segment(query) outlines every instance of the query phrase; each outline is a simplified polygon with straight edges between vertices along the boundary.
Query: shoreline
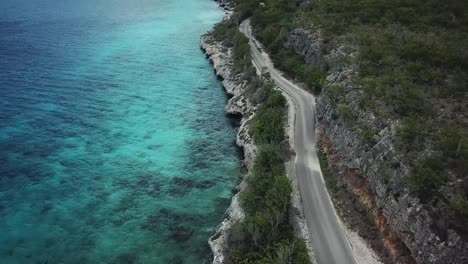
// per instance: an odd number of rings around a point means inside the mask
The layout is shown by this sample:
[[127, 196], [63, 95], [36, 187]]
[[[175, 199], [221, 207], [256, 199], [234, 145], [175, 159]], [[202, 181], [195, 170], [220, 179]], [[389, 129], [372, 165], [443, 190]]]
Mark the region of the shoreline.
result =
[[[246, 171], [242, 173], [241, 180], [235, 189], [238, 192], [231, 198], [231, 203], [226, 211], [224, 219], [219, 225], [215, 234], [208, 240], [213, 256], [213, 264], [225, 263], [225, 254], [227, 247], [227, 234], [233, 224], [238, 221], [244, 219], [245, 215], [240, 205], [239, 196], [246, 186], [246, 179], [249, 175], [254, 163], [257, 150], [257, 147], [250, 136], [250, 122], [255, 115], [255, 108], [250, 104], [249, 100], [244, 94], [244, 88], [247, 83], [239, 82], [238, 76], [231, 76], [231, 68], [232, 64], [231, 49], [224, 47], [221, 43], [217, 42], [209, 35], [212, 30], [210, 30], [201, 37], [200, 46], [206, 57], [212, 65], [216, 76], [220, 79], [226, 94], [230, 97], [225, 108], [227, 115], [233, 116], [238, 120], [240, 125], [236, 138], [236, 143], [243, 155], [241, 162]], [[295, 158], [293, 153], [290, 160], [285, 163], [286, 175], [291, 181], [292, 187], [292, 192], [290, 200], [289, 220], [294, 229], [295, 236], [305, 242], [312, 263], [317, 263], [311, 242], [303, 211], [302, 203], [298, 187], [295, 169]], [[276, 87], [276, 89], [282, 92], [287, 101], [287, 121], [285, 124], [285, 128], [290, 148], [294, 154], [294, 129], [296, 110], [291, 97]], [[222, 21], [229, 19], [234, 12], [229, 0], [219, 0], [215, 2], [223, 9], [225, 14]], [[253, 65], [257, 70], [257, 74], [261, 75], [261, 71]]]
[[253, 143], [253, 141], [249, 134], [250, 128], [249, 122], [254, 115], [254, 110], [247, 102], [247, 106], [241, 103], [247, 99], [241, 93], [235, 91], [243, 89], [242, 84], [237, 84], [232, 80], [230, 80], [230, 72], [218, 57], [223, 54], [219, 48], [219, 46], [208, 44], [209, 37], [203, 35], [201, 43], [202, 49], [205, 53], [208, 59], [215, 69], [215, 74], [223, 79], [222, 84], [225, 91], [228, 95], [232, 96], [226, 105], [225, 109], [226, 115], [240, 116], [239, 126], [236, 137], [236, 145], [238, 146], [243, 157], [240, 161], [246, 172], [241, 174], [241, 180], [235, 189], [237, 192], [231, 199], [230, 205], [226, 211], [224, 220], [219, 225], [215, 234], [208, 241], [213, 254], [213, 263], [224, 263], [227, 238], [227, 233], [233, 224], [238, 221], [244, 219], [245, 215], [241, 207], [239, 198], [240, 194], [247, 184], [246, 180], [253, 165], [256, 156], [257, 148]]
[[[241, 174], [240, 182], [235, 189], [237, 191], [231, 199], [231, 202], [225, 213], [223, 221], [218, 225], [216, 233], [208, 239], [208, 243], [211, 249], [213, 256], [213, 264], [225, 263], [225, 259], [227, 246], [227, 236], [228, 232], [234, 223], [245, 218], [245, 214], [240, 205], [240, 194], [246, 187], [246, 179], [253, 166], [257, 150], [252, 138], [250, 136], [250, 121], [254, 117], [256, 109], [250, 104], [249, 99], [245, 97], [243, 88], [245, 84], [231, 74], [232, 59], [230, 58], [231, 50], [225, 48], [221, 43], [217, 42], [209, 36], [210, 30], [201, 37], [200, 43], [200, 47], [211, 64], [217, 77], [221, 79], [221, 83], [227, 95], [230, 97], [225, 107], [226, 115], [235, 116], [239, 123], [236, 139], [236, 144], [239, 148], [243, 158], [240, 161], [245, 172]], [[224, 6], [218, 1], [219, 5], [224, 8], [225, 15], [223, 21], [229, 18], [233, 11], [229, 7]]]

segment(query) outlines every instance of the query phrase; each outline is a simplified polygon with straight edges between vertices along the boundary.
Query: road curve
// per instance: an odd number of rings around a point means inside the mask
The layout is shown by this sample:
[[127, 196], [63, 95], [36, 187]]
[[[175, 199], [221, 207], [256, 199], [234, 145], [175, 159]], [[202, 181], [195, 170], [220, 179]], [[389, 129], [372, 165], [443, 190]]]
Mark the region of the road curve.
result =
[[271, 61], [266, 53], [262, 52], [260, 45], [255, 39], [251, 32], [250, 21], [247, 19], [240, 24], [240, 31], [246, 35], [249, 39], [253, 63], [261, 71], [265, 71], [269, 72], [270, 76], [279, 88], [291, 97], [295, 105], [295, 141], [294, 143], [296, 155], [295, 163], [296, 167], [297, 180], [304, 210], [304, 213], [317, 260], [319, 264], [356, 264], [351, 248], [350, 244], [342, 228], [328, 194], [325, 186], [316, 151], [315, 126], [315, 98], [311, 95], [283, 77], [280, 72], [275, 69]]

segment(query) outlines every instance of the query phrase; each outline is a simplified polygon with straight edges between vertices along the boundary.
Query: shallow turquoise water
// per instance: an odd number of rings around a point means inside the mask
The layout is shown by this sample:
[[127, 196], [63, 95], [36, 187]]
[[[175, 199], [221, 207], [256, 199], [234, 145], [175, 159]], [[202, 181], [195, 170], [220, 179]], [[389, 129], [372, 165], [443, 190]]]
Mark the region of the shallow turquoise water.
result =
[[209, 258], [208, 237], [213, 233], [227, 206], [240, 171], [234, 143], [235, 133], [224, 113], [226, 98], [219, 82], [198, 46], [200, 36], [222, 18], [222, 11], [211, 0], [87, 0], [81, 1], [61, 0], [1, 0], [0, 6], [0, 263], [202, 263]]

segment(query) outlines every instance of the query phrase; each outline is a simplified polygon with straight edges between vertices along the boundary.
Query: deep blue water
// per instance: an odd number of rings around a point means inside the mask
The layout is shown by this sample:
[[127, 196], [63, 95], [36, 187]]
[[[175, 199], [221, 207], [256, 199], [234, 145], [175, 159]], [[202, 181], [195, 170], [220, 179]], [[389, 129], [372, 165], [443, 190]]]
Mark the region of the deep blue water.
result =
[[220, 84], [198, 46], [200, 36], [222, 18], [222, 11], [210, 0], [0, 0], [0, 263], [202, 263], [209, 258], [208, 238], [214, 231], [228, 205], [232, 189], [239, 174], [239, 168], [234, 143], [235, 133], [224, 113], [225, 97]]

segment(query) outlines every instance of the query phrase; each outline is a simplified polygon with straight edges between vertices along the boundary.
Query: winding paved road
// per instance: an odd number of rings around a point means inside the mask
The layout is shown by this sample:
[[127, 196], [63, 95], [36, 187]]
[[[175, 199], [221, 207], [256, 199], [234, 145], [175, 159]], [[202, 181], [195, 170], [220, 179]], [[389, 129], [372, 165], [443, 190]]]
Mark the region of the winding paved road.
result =
[[244, 20], [240, 26], [240, 31], [246, 35], [250, 40], [251, 52], [253, 62], [258, 69], [262, 71], [268, 71], [271, 77], [279, 88], [289, 95], [294, 102], [296, 111], [295, 132], [295, 141], [296, 161], [295, 159], [297, 179], [303, 205], [305, 217], [316, 256], [319, 264], [355, 264], [356, 262], [352, 252], [351, 247], [338, 219], [326, 189], [322, 175], [316, 151], [315, 126], [315, 98], [311, 95], [283, 77], [273, 66], [271, 61], [266, 53], [262, 52], [260, 46], [251, 33], [250, 20]]

